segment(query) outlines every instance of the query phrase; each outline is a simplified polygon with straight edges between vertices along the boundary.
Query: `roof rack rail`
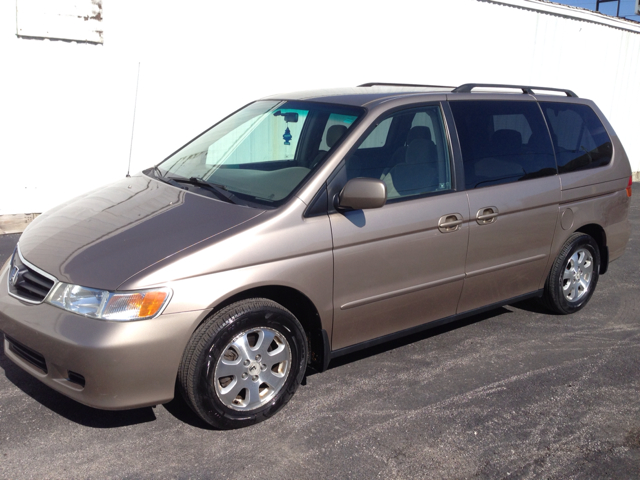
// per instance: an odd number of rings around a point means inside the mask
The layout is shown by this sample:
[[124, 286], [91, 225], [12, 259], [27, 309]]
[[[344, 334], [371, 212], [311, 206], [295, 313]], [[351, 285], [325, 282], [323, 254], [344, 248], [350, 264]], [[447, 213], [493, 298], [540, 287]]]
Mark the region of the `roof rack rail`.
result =
[[371, 83], [367, 83], [357, 86], [360, 87], [383, 86], [389, 86], [412, 87], [423, 87], [444, 88], [456, 88], [452, 86], [433, 85], [415, 84], [394, 83], [372, 82]]
[[451, 93], [470, 93], [475, 88], [489, 87], [496, 88], [506, 88], [521, 89], [523, 94], [534, 94], [533, 90], [541, 90], [563, 92], [569, 97], [579, 97], [572, 91], [567, 89], [563, 89], [544, 87], [530, 86], [516, 85], [494, 84], [467, 83], [469, 84], [464, 84], [454, 89]]

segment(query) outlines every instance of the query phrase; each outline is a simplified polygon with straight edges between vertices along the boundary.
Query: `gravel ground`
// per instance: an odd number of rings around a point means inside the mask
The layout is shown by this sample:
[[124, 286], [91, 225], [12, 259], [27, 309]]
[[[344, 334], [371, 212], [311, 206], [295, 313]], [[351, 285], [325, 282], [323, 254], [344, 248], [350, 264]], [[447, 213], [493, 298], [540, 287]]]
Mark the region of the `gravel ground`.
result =
[[[640, 328], [638, 255], [640, 251], [640, 186], [636, 184], [631, 217], [633, 232], [626, 254], [600, 279], [596, 293], [587, 308], [571, 316], [551, 315], [529, 303], [505, 307], [413, 337], [338, 359], [326, 373], [310, 375], [288, 406], [271, 420], [246, 429], [224, 432], [207, 429], [179, 400], [159, 407], [119, 412], [100, 411], [85, 407], [51, 390], [10, 362], [0, 347], [0, 478], [236, 478], [240, 479], [505, 478], [640, 478]], [[19, 235], [0, 236], [0, 265], [8, 257]]]

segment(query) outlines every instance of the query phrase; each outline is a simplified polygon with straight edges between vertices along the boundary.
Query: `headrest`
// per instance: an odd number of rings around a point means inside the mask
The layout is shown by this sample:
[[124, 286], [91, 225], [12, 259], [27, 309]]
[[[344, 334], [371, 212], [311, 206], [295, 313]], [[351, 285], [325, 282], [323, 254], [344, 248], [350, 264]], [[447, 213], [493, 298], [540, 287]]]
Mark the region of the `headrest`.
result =
[[408, 132], [406, 144], [409, 145], [413, 141], [417, 139], [423, 139], [432, 140], [430, 128], [425, 126], [416, 126], [411, 128], [409, 132]]
[[494, 132], [491, 140], [495, 150], [496, 149], [507, 154], [513, 154], [518, 152], [522, 147], [522, 135], [517, 130], [502, 129]]
[[343, 135], [347, 131], [347, 127], [343, 125], [332, 125], [328, 130], [326, 136], [326, 142], [329, 148], [332, 148], [335, 144]]
[[405, 163], [423, 163], [428, 161], [431, 156], [433, 145], [431, 141], [423, 138], [419, 138], [414, 140], [408, 145], [405, 158]]

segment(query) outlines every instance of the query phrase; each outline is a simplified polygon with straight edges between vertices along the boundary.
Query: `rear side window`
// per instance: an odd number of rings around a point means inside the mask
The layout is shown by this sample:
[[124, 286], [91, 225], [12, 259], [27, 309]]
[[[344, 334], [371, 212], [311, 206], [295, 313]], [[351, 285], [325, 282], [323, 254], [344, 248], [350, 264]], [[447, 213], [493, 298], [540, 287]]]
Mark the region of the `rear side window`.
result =
[[612, 143], [603, 125], [593, 110], [587, 105], [547, 102], [541, 102], [540, 104], [550, 129], [559, 171], [561, 173], [569, 172], [599, 167], [610, 163], [612, 156]]
[[536, 102], [498, 101], [484, 101], [456, 101], [450, 103], [461, 145], [465, 174], [466, 189], [470, 189], [531, 179], [557, 174], [552, 144], [540, 109]]

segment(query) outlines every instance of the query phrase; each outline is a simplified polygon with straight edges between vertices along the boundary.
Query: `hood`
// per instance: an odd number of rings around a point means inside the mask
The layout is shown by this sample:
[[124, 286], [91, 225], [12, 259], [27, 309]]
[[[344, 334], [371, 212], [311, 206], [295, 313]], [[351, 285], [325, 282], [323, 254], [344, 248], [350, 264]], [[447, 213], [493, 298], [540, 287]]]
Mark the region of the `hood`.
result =
[[24, 232], [19, 241], [20, 251], [26, 260], [61, 281], [93, 288], [114, 290], [132, 275], [197, 243], [226, 231], [261, 214], [262, 210], [231, 204], [194, 194], [141, 175], [119, 181], [68, 202], [37, 217]]

